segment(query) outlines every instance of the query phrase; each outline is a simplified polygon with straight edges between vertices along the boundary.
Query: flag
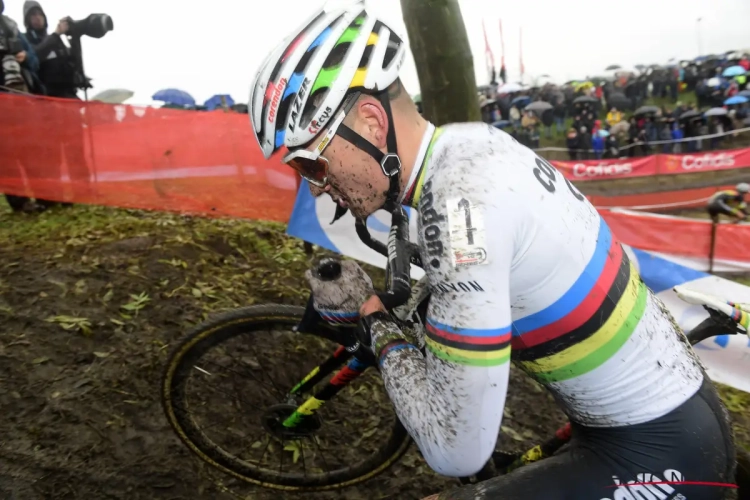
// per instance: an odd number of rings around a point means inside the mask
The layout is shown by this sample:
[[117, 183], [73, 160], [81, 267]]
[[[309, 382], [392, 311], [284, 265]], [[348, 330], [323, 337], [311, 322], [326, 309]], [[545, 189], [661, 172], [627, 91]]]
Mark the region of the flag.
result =
[[494, 56], [492, 52], [490, 44], [488, 39], [484, 21], [483, 19], [482, 24], [485, 43], [485, 54], [487, 67], [491, 80], [495, 79], [494, 78], [495, 67]]
[[501, 43], [501, 67], [503, 68], [505, 67], [504, 50], [504, 41], [502, 25], [502, 21], [500, 19], [499, 22], [500, 39]]
[[523, 56], [522, 35], [522, 26], [519, 30], [520, 39], [519, 42], [520, 64], [520, 68], [521, 82], [523, 82], [523, 79], [525, 71], [523, 60]]

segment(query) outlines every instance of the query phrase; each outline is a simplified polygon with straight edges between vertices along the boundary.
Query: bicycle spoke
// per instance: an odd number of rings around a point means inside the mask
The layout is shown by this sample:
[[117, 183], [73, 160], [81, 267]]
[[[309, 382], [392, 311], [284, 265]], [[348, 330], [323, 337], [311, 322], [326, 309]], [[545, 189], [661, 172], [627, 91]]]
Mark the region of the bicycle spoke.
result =
[[317, 448], [320, 456], [327, 471], [331, 469], [330, 468], [325, 458], [325, 455], [323, 450], [318, 442], [318, 440], [316, 436], [312, 436], [311, 439]]
[[281, 442], [280, 450], [281, 450], [280, 454], [279, 473], [283, 472], [282, 471], [283, 466], [284, 450], [284, 445], [285, 441], [283, 439]]
[[264, 377], [268, 379], [271, 384], [276, 390], [279, 395], [283, 398], [287, 393], [286, 391], [281, 391], [270, 376], [268, 376], [268, 372], [265, 367], [261, 361], [261, 359], [253, 349], [253, 352], [255, 356], [256, 360], [261, 368], [261, 371]]
[[306, 464], [305, 462], [304, 447], [302, 443], [302, 441], [298, 441], [298, 444], [302, 460], [303, 468], [303, 474], [306, 478], [307, 476]]

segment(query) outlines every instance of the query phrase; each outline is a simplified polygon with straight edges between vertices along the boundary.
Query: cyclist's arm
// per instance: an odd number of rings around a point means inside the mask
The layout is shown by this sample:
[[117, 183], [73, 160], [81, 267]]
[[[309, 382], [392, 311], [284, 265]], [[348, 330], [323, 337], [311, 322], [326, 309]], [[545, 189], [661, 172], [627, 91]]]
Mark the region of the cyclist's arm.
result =
[[[487, 202], [479, 198], [482, 190], [456, 189], [461, 184], [445, 182], [442, 188], [425, 189], [422, 200], [420, 235], [423, 245], [423, 260], [427, 265], [432, 291], [427, 318], [426, 357], [415, 349], [392, 350], [380, 358], [384, 382], [401, 421], [412, 436], [429, 465], [440, 474], [451, 476], [467, 476], [478, 472], [490, 458], [500, 429], [509, 375], [510, 323], [509, 277], [514, 245], [513, 211], [518, 209], [518, 201], [509, 196]], [[475, 266], [454, 267], [449, 225], [457, 228], [457, 219], [448, 220], [447, 208], [463, 199], [468, 200], [474, 235], [475, 250], [482, 248], [486, 253], [485, 262]], [[424, 207], [430, 196], [434, 196], [431, 214]], [[442, 254], [429, 252], [437, 248], [436, 243], [442, 245]], [[458, 213], [465, 222], [467, 213], [463, 210]], [[433, 220], [434, 224], [424, 224], [425, 217]], [[466, 234], [457, 237], [467, 243]]]

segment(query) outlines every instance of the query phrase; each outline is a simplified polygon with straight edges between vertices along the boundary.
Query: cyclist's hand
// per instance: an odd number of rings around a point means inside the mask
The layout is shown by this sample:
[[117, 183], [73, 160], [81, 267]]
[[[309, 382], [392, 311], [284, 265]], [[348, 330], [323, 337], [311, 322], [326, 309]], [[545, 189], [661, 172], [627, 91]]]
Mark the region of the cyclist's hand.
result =
[[367, 301], [363, 303], [359, 311], [360, 316], [368, 316], [373, 313], [377, 311], [387, 312], [385, 308], [381, 301], [377, 295], [372, 295]]
[[373, 292], [372, 280], [356, 262], [349, 260], [340, 261], [341, 269], [341, 275], [336, 279], [328, 281], [320, 278], [309, 269], [304, 275], [310, 285], [313, 295], [314, 307], [326, 321], [336, 324], [356, 325], [359, 318], [359, 308]]

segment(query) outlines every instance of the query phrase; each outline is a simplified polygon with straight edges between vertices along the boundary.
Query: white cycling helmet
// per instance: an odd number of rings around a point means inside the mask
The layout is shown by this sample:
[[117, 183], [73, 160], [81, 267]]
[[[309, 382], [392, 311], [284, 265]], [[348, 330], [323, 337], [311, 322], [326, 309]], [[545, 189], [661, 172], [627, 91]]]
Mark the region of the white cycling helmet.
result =
[[750, 185], [746, 183], [740, 183], [736, 185], [736, 190], [740, 193], [746, 194], [746, 193], [750, 192]]
[[283, 146], [292, 147], [305, 145], [320, 133], [350, 92], [356, 91], [373, 94], [383, 91], [396, 81], [405, 56], [406, 46], [402, 39], [381, 21], [367, 11], [364, 0], [353, 0], [337, 7], [325, 7], [310, 18], [272, 51], [262, 64], [253, 82], [249, 101], [251, 122], [257, 140], [266, 159]]

